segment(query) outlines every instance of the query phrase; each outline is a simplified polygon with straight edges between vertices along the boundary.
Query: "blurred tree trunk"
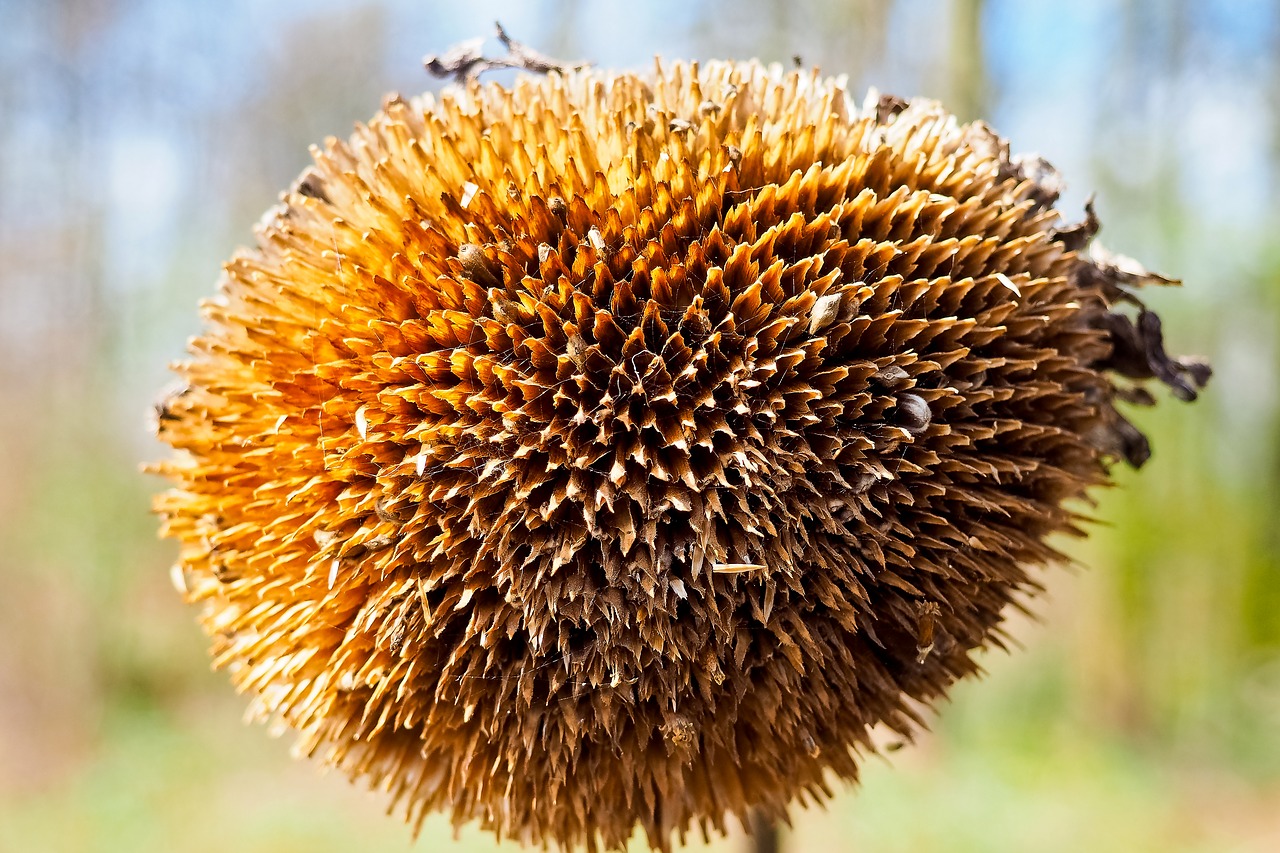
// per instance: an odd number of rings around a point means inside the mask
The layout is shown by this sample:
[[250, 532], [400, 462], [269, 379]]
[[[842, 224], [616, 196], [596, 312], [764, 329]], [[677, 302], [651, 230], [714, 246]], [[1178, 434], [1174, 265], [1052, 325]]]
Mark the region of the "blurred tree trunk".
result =
[[803, 56], [806, 60], [822, 66], [826, 73], [845, 73], [855, 85], [851, 88], [855, 92], [869, 85], [878, 85], [873, 74], [881, 70], [887, 45], [890, 18], [897, 4], [891, 0], [846, 0], [846, 2], [828, 3], [821, 6], [821, 26], [816, 33], [805, 34], [815, 41], [813, 57]]
[[984, 53], [982, 26], [985, 0], [953, 0], [947, 68], [948, 91], [946, 98], [949, 108], [961, 121], [971, 121], [987, 117], [987, 99], [989, 88]]
[[[1263, 508], [1258, 524], [1262, 541], [1253, 562], [1254, 570], [1244, 590], [1247, 639], [1253, 648], [1273, 652], [1280, 644], [1280, 526], [1273, 523], [1267, 508], [1280, 507], [1280, 414], [1273, 403], [1270, 413], [1270, 433], [1265, 451], [1270, 461], [1269, 472], [1256, 505]], [[1273, 195], [1280, 187], [1280, 0], [1271, 0], [1270, 60], [1265, 88], [1265, 96], [1271, 118], [1268, 154], [1268, 176]], [[1270, 375], [1280, 374], [1280, 348], [1273, 341], [1280, 341], [1280, 260], [1273, 251], [1265, 279], [1258, 283], [1260, 303], [1269, 308], [1272, 341]], [[1266, 227], [1273, 233], [1280, 224], [1275, 213]]]

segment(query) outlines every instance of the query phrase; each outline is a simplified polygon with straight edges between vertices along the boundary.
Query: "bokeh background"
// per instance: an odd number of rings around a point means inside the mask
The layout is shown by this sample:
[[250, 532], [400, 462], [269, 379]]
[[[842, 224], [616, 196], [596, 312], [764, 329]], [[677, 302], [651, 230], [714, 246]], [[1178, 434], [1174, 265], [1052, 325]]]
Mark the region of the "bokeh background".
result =
[[1086, 569], [1051, 571], [1038, 621], [1015, 622], [1023, 650], [985, 656], [986, 678], [960, 687], [920, 743], [869, 763], [860, 789], [842, 791], [826, 810], [799, 812], [788, 845], [794, 851], [1280, 851], [1280, 350], [1280, 208], [1280, 0], [789, 0], [455, 2], [335, 0], [0, 0], [0, 851], [493, 851], [488, 836], [430, 821], [417, 845], [369, 794], [288, 758], [288, 743], [240, 722], [243, 700], [207, 664], [204, 639], [168, 582], [173, 546], [156, 541], [148, 499], [162, 485], [137, 469], [163, 452], [147, 430], [147, 410], [198, 324], [196, 299], [212, 293], [220, 264], [308, 161], [307, 146], [371, 116], [385, 92], [430, 89], [420, 57], [490, 31], [493, 18], [547, 53], [617, 67], [648, 67], [653, 57], [756, 57], [849, 74], [851, 88], [940, 97], [963, 118], [985, 117], [1021, 150], [1041, 153], [1062, 169], [1070, 186], [1061, 206], [1072, 218], [1095, 191], [1106, 244], [1186, 282], [1184, 289], [1148, 293], [1178, 351], [1208, 354], [1218, 371], [1208, 394], [1190, 407], [1170, 401], [1134, 416], [1154, 440], [1149, 466], [1101, 495], [1091, 540], [1067, 545]]

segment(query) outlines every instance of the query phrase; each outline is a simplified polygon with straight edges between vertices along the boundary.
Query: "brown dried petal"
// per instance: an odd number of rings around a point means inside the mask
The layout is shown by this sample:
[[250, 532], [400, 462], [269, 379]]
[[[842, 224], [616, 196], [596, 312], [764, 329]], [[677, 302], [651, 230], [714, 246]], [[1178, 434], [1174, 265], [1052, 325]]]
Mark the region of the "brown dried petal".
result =
[[1184, 401], [1196, 400], [1198, 389], [1204, 387], [1212, 372], [1204, 362], [1193, 360], [1184, 361], [1170, 358], [1164, 350], [1162, 323], [1156, 314], [1145, 309], [1140, 312], [1136, 325], [1128, 316], [1114, 313], [1105, 314], [1106, 327], [1114, 350], [1103, 366], [1122, 376], [1137, 379], [1157, 378], [1171, 389], [1175, 396]]

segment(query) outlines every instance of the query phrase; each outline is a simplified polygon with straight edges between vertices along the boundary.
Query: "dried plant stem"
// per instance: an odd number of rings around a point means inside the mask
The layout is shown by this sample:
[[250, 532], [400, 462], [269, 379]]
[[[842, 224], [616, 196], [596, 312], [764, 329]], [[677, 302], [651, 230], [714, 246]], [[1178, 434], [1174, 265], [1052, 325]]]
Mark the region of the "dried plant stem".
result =
[[753, 812], [750, 821], [750, 853], [780, 853], [780, 834], [776, 823], [758, 812]]
[[500, 23], [495, 22], [496, 34], [508, 52], [506, 56], [492, 58], [483, 56], [484, 38], [473, 39], [454, 46], [443, 54], [426, 56], [423, 63], [430, 74], [442, 78], [451, 78], [456, 82], [462, 83], [475, 78], [483, 72], [498, 69], [514, 69], [541, 74], [553, 72], [563, 73], [587, 67], [588, 63], [580, 62], [567, 62], [551, 58], [532, 49], [510, 37]]

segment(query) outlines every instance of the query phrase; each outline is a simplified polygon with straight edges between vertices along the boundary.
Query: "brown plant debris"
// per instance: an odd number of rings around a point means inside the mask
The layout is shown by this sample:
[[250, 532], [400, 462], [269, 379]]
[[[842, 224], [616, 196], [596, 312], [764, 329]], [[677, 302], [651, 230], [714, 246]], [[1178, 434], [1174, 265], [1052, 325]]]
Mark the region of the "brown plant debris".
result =
[[488, 58], [483, 56], [484, 39], [475, 39], [460, 43], [441, 55], [430, 55], [424, 58], [424, 66], [429, 73], [438, 78], [451, 78], [460, 84], [474, 79], [484, 72], [501, 69], [516, 69], [533, 73], [565, 73], [586, 68], [588, 63], [571, 63], [553, 59], [532, 49], [511, 37], [499, 22], [494, 22], [497, 36], [507, 50], [507, 56]]
[[[331, 139], [259, 229], [257, 247], [232, 258], [174, 395], [159, 408], [159, 433], [177, 452], [159, 467], [175, 484], [156, 504], [181, 549], [174, 579], [201, 611], [216, 661], [251, 698], [254, 715], [297, 730], [300, 751], [371, 782], [415, 825], [432, 809], [535, 844], [620, 849], [638, 827], [663, 851], [692, 830], [722, 832], [731, 816], [783, 820], [790, 803], [829, 796], [829, 778], [855, 779], [875, 725], [908, 742], [925, 707], [974, 670], [973, 651], [999, 642], [1002, 610], [1038, 590], [1036, 569], [1060, 558], [1045, 539], [1081, 523], [1072, 503], [1107, 480], [1112, 459], [1144, 460], [1147, 440], [1115, 410], [1117, 399], [1151, 400], [1141, 383], [1156, 378], [1190, 400], [1208, 369], [1166, 356], [1158, 320], [1135, 300], [1134, 287], [1162, 280], [1113, 255], [1082, 255], [1097, 219], [1068, 228], [1053, 207], [1061, 182], [1046, 162], [1009, 156], [1007, 143], [982, 124], [962, 125], [931, 101], [872, 97], [856, 108], [835, 79], [751, 63], [663, 65], [647, 76], [569, 71], [388, 103], [347, 141]], [[439, 64], [466, 78], [479, 68], [471, 54]]]

